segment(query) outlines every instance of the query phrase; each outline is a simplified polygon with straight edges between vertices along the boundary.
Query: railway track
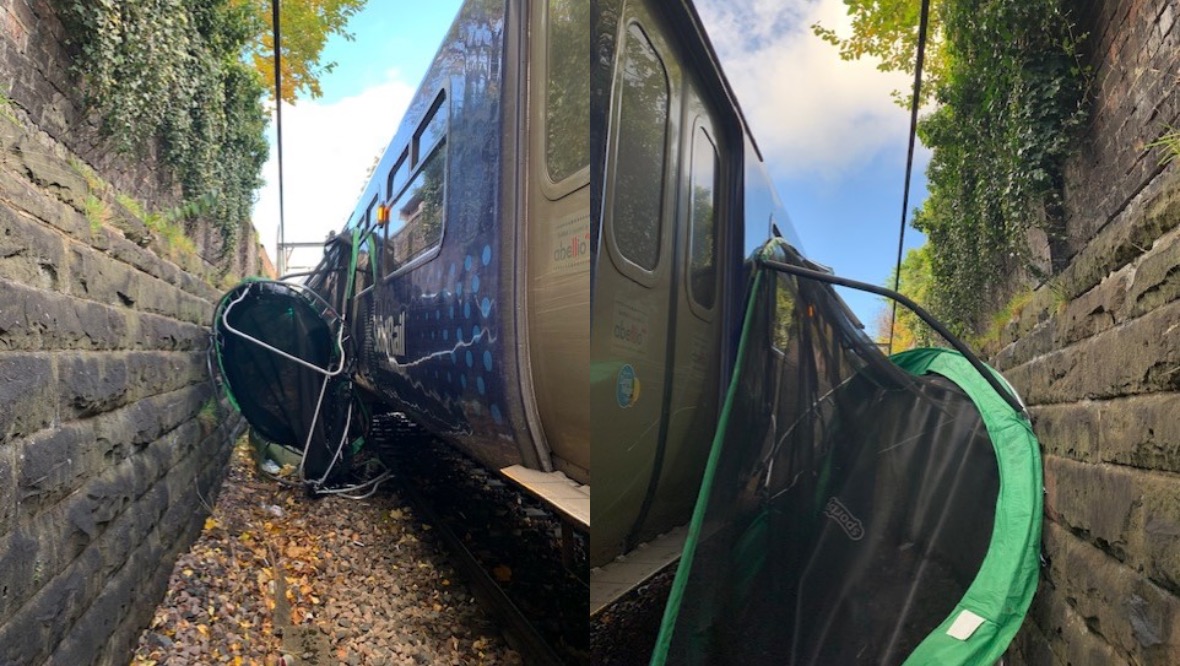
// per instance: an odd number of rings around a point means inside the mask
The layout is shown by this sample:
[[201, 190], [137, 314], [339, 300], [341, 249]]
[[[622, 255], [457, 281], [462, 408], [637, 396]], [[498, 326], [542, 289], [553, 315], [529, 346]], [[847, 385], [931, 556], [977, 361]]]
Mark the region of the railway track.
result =
[[561, 522], [551, 512], [451, 447], [441, 443], [397, 415], [386, 415], [375, 418], [371, 439], [395, 471], [395, 480], [402, 494], [429, 520], [451, 552], [456, 568], [462, 571], [482, 605], [498, 620], [510, 643], [529, 664], [589, 664], [587, 560], [585, 538], [575, 537], [573, 548], [561, 538]]

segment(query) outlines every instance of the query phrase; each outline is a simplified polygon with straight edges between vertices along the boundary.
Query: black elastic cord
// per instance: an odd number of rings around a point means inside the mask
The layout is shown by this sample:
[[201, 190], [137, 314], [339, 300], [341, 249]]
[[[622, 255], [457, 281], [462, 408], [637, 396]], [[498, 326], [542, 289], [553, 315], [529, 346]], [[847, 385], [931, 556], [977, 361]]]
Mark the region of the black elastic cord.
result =
[[285, 237], [284, 193], [283, 182], [283, 157], [282, 120], [281, 107], [282, 103], [281, 88], [281, 55], [280, 0], [272, 0], [272, 14], [274, 50], [274, 76], [276, 111], [277, 152], [278, 166], [279, 214], [278, 241], [277, 253], [278, 271], [281, 275], [285, 269], [284, 249]]
[[973, 366], [997, 393], [1006, 402], [1019, 414], [1024, 413], [1025, 408], [1009, 388], [1001, 384], [996, 377], [969, 348], [919, 305], [907, 297], [894, 290], [828, 274], [773, 260], [759, 259], [760, 265], [804, 278], [864, 291], [892, 299], [895, 305], [900, 302], [912, 311], [928, 325], [938, 333]]
[[[900, 269], [902, 261], [903, 247], [915, 146], [922, 72], [926, 39], [929, 8], [929, 0], [922, 0], [913, 93], [911, 108], [911, 116], [900, 227], [893, 292], [900, 291]], [[897, 306], [897, 300], [893, 300], [890, 323], [888, 351], [892, 354]]]

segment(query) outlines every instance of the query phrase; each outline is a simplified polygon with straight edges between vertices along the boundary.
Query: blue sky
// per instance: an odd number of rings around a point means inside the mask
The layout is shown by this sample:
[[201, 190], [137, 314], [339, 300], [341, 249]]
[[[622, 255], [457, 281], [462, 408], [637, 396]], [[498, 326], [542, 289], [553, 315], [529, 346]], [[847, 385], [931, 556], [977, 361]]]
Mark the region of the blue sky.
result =
[[[848, 24], [842, 0], [696, 0], [699, 9], [808, 256], [847, 277], [880, 284], [886, 280], [895, 261], [904, 172], [909, 113], [892, 102], [889, 92], [909, 86], [908, 77], [877, 72], [874, 62], [841, 62], [834, 48], [813, 36], [808, 26], [818, 21], [846, 34]], [[332, 39], [324, 55], [338, 66], [321, 80], [323, 97], [284, 107], [285, 210], [288, 241], [321, 241], [330, 230], [341, 228], [361, 191], [369, 167], [392, 136], [410, 98], [460, 5], [459, 0], [418, 1], [409, 12], [405, 3], [374, 0], [349, 23], [355, 40]], [[272, 159], [263, 172], [267, 181], [255, 210], [255, 225], [273, 258], [278, 216], [273, 122], [271, 126]], [[870, 331], [883, 305], [877, 297], [842, 289], [842, 294]], [[911, 210], [924, 199], [927, 153], [919, 149], [910, 200]], [[292, 257], [292, 265], [313, 265], [319, 257], [315, 250], [303, 250]], [[924, 241], [915, 230], [907, 229], [906, 248], [916, 247]]]
[[[433, 0], [415, 3], [411, 12], [406, 10], [407, 3], [371, 0], [363, 11], [353, 17], [348, 28], [355, 39], [332, 38], [324, 50], [324, 61], [337, 63], [333, 72], [321, 77], [322, 98], [298, 100], [296, 105], [283, 104], [284, 204], [287, 242], [322, 242], [329, 231], [341, 229], [366, 183], [366, 173], [392, 137], [411, 98], [461, 4], [459, 0]], [[254, 223], [270, 256], [274, 258], [279, 217], [275, 128], [272, 116], [269, 138], [272, 155], [263, 172], [265, 182], [254, 211]], [[291, 269], [314, 266], [323, 252], [315, 249], [295, 250], [290, 263]]]
[[[837, 275], [877, 284], [885, 284], [896, 260], [910, 114], [894, 102], [890, 93], [913, 85], [909, 76], [877, 71], [875, 61], [842, 62], [835, 48], [813, 35], [810, 26], [817, 22], [846, 36], [851, 31], [843, 0], [696, 0], [696, 4], [809, 259], [833, 268]], [[884, 307], [879, 297], [842, 288], [841, 294], [870, 331], [875, 331], [877, 315]], [[930, 155], [918, 145], [909, 204], [911, 210], [925, 199], [925, 168]], [[925, 242], [919, 232], [907, 227], [904, 247], [911, 249]]]

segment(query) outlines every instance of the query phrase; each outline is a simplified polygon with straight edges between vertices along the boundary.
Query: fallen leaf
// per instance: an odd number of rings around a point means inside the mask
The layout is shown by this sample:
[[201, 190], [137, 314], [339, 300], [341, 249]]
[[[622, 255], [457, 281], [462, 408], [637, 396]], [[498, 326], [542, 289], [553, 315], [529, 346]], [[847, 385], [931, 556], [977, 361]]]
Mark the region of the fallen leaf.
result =
[[512, 578], [512, 572], [511, 568], [505, 565], [499, 565], [494, 567], [492, 572], [497, 581], [504, 583], [510, 582]]

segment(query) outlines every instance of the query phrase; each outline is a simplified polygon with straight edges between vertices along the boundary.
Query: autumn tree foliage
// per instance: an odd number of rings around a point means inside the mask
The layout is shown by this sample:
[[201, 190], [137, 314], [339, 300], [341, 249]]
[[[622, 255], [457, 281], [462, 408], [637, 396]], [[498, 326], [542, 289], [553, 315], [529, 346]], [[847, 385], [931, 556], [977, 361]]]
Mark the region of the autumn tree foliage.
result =
[[[322, 94], [319, 82], [320, 77], [334, 70], [335, 63], [321, 61], [323, 48], [331, 36], [338, 35], [346, 39], [352, 39], [352, 35], [346, 29], [349, 20], [366, 5], [366, 0], [231, 0], [231, 5], [242, 8], [253, 16], [256, 29], [247, 46], [246, 57], [268, 88], [273, 88], [274, 74], [274, 47], [272, 2], [280, 2], [282, 89], [281, 98], [288, 103], [294, 103], [301, 93], [315, 99]], [[273, 89], [268, 93], [273, 100]]]

